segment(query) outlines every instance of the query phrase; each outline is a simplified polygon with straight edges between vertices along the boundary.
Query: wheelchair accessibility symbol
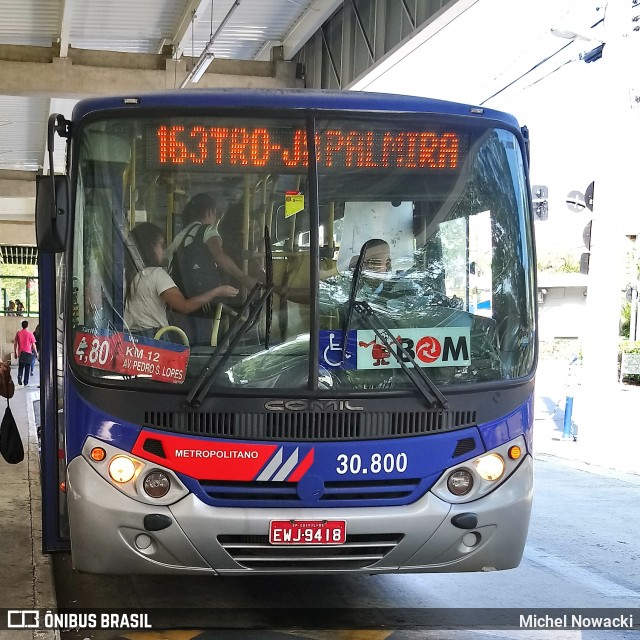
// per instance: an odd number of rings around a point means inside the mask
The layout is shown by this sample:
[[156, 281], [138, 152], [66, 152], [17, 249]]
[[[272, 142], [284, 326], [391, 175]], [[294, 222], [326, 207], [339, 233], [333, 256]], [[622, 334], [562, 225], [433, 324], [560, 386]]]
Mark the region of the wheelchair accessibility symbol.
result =
[[342, 359], [342, 352], [343, 348], [342, 341], [342, 331], [320, 331], [320, 349], [322, 364], [332, 368], [356, 369], [355, 346], [356, 339], [355, 332], [350, 331], [348, 332], [346, 349], [344, 361]]

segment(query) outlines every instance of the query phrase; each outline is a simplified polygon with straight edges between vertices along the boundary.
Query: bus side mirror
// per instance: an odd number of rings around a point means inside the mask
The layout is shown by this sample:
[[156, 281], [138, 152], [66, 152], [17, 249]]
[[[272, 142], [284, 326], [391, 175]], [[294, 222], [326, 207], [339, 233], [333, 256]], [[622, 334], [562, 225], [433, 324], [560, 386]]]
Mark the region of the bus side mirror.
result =
[[37, 244], [39, 251], [53, 253], [65, 251], [70, 229], [69, 182], [67, 175], [57, 175], [53, 176], [47, 175], [37, 175], [36, 180], [36, 232]]

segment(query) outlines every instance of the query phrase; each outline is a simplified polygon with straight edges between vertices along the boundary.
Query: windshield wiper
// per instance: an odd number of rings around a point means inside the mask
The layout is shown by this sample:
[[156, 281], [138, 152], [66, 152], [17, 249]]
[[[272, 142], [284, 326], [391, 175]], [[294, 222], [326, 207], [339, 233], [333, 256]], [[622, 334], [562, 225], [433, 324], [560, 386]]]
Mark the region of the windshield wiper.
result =
[[[373, 331], [383, 345], [395, 359], [412, 382], [431, 406], [436, 403], [443, 409], [448, 409], [448, 402], [445, 397], [412, 356], [373, 310], [367, 302], [354, 300], [352, 307], [358, 312], [366, 326]], [[414, 367], [407, 367], [407, 362], [411, 363]]]
[[[198, 408], [204, 398], [224, 365], [234, 350], [240, 340], [254, 323], [266, 301], [271, 296], [273, 289], [273, 285], [264, 285], [257, 283], [252, 289], [239, 312], [232, 322], [228, 330], [216, 348], [187, 397], [181, 404], [182, 408], [191, 407]], [[253, 305], [247, 317], [243, 318], [244, 312]], [[255, 301], [262, 289], [262, 295]]]

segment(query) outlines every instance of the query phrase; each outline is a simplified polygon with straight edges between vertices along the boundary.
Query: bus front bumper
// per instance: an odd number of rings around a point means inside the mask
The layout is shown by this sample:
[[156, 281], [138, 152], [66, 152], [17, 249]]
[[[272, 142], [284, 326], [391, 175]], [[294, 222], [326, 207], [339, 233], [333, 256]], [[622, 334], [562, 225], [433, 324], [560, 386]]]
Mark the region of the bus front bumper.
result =
[[[533, 489], [533, 460], [528, 454], [513, 474], [492, 492], [472, 502], [451, 505], [430, 492], [411, 505], [375, 508], [309, 509], [221, 508], [207, 505], [191, 494], [171, 505], [159, 506], [142, 503], [119, 491], [92, 469], [88, 462], [80, 456], [69, 464], [67, 482], [73, 566], [78, 570], [95, 573], [187, 573], [196, 574], [315, 573], [458, 572], [515, 568], [521, 560], [528, 528]], [[271, 520], [346, 520], [347, 543], [337, 546], [278, 546], [268, 544], [269, 521]], [[451, 521], [461, 513], [474, 513], [478, 522], [472, 529], [462, 529]], [[163, 523], [162, 528], [149, 527], [149, 521]]]

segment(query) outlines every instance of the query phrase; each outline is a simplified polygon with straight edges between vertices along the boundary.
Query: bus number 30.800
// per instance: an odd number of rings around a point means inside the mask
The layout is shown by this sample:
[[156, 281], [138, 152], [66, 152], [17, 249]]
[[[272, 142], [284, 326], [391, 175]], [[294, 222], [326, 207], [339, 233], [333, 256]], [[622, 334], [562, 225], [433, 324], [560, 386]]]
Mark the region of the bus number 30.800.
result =
[[366, 474], [370, 473], [374, 474], [398, 472], [403, 473], [407, 468], [407, 457], [406, 453], [402, 452], [397, 454], [388, 453], [384, 454], [377, 453], [373, 453], [368, 461], [357, 453], [349, 456], [345, 454], [338, 454], [337, 459], [339, 466], [335, 468], [338, 474]]

